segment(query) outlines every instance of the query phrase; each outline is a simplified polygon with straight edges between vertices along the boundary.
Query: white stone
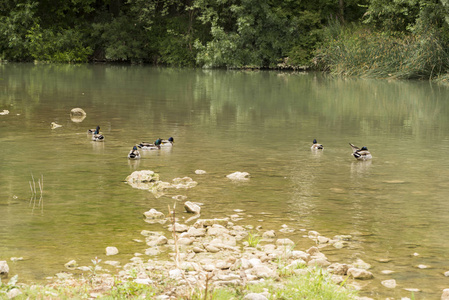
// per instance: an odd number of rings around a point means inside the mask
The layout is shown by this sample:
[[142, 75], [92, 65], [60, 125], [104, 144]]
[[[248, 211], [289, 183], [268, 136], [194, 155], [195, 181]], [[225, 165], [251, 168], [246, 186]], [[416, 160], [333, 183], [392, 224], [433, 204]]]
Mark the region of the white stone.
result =
[[138, 278], [133, 280], [135, 281], [133, 282], [140, 284], [148, 285], [154, 282], [151, 279], [147, 278], [144, 279]]
[[197, 169], [199, 170], [195, 170], [195, 174], [200, 175], [206, 174], [207, 172], [203, 170]]
[[249, 180], [250, 174], [247, 172], [235, 172], [233, 173], [226, 176], [226, 177], [232, 180], [240, 181]]
[[283, 239], [279, 239], [276, 241], [276, 245], [281, 246], [285, 246], [287, 245], [292, 246], [296, 244], [291, 240], [287, 238]]
[[165, 217], [165, 215], [161, 212], [157, 211], [157, 210], [153, 208], [146, 212], [144, 212], [144, 216], [148, 219], [164, 219]]
[[77, 267], [77, 263], [76, 260], [72, 260], [68, 262], [64, 265], [64, 266], [69, 269], [75, 269]]
[[448, 289], [444, 289], [441, 297], [441, 300], [449, 300], [449, 289], [447, 288]]
[[269, 238], [269, 239], [271, 238], [275, 238], [276, 236], [276, 234], [274, 230], [271, 230], [267, 231], [262, 234], [262, 238], [266, 239]]
[[179, 269], [174, 269], [169, 271], [169, 277], [174, 279], [178, 279], [182, 278], [182, 276], [183, 272]]
[[188, 213], [192, 213], [199, 214], [201, 210], [201, 207], [197, 204], [190, 201], [188, 201], [184, 203], [184, 207], [185, 209]]
[[104, 263], [115, 267], [119, 267], [120, 266], [120, 262], [118, 261], [105, 261]]
[[107, 248], [106, 246], [106, 255], [110, 256], [111, 255], [115, 255], [119, 253], [119, 252], [117, 248], [112, 246], [108, 246]]
[[8, 299], [12, 299], [22, 294], [22, 293], [18, 288], [14, 288], [10, 290], [7, 294]]
[[6, 261], [0, 261], [0, 274], [3, 275], [7, 275], [9, 272], [9, 267]]
[[382, 285], [388, 288], [395, 288], [396, 286], [397, 285], [395, 280], [393, 279], [388, 279], [390, 280], [385, 280], [381, 282]]
[[246, 295], [243, 299], [244, 300], [267, 300], [269, 299], [262, 294], [256, 293], [250, 293]]

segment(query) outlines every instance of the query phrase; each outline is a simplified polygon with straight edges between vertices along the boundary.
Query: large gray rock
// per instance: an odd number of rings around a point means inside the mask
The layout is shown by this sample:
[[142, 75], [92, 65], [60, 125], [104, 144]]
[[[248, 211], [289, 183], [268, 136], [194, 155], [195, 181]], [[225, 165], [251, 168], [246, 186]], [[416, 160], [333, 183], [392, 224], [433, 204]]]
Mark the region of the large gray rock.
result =
[[184, 207], [185, 209], [188, 213], [192, 213], [199, 214], [201, 210], [201, 207], [197, 204], [190, 201], [188, 201], [184, 203]]
[[233, 173], [226, 176], [226, 177], [232, 180], [238, 181], [242, 181], [249, 180], [250, 174], [247, 172], [235, 172]]

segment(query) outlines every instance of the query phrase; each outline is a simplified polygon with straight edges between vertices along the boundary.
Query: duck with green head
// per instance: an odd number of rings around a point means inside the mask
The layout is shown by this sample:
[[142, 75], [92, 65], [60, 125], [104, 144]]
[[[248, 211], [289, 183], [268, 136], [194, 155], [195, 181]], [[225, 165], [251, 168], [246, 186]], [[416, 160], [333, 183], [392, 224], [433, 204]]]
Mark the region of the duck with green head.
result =
[[104, 141], [104, 137], [101, 133], [100, 135], [100, 128], [98, 125], [94, 133], [93, 132], [92, 140], [94, 141], [98, 141], [100, 142]]
[[323, 145], [322, 144], [318, 144], [316, 138], [315, 140], [314, 138], [313, 143], [311, 147], [312, 150], [319, 150], [324, 149]]
[[158, 138], [153, 144], [145, 142], [138, 144], [138, 147], [142, 149], [143, 150], [159, 150], [161, 148], [162, 140], [163, 139]]
[[136, 146], [133, 146], [132, 150], [129, 152], [128, 157], [130, 159], [140, 159], [140, 154]]
[[168, 147], [173, 146], [174, 142], [174, 138], [173, 137], [169, 137], [171, 138], [161, 140], [161, 147]]
[[353, 151], [352, 155], [358, 160], [362, 160], [363, 161], [367, 160], [372, 159], [372, 155], [371, 154], [365, 146], [361, 148], [357, 147], [354, 145], [350, 143], [349, 144]]

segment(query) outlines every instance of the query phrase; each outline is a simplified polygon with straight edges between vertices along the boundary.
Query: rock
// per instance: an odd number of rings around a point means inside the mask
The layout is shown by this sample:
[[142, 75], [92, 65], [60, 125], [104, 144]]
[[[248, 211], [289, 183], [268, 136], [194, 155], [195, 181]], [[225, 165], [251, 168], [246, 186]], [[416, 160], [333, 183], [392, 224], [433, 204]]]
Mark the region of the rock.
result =
[[115, 267], [119, 267], [120, 266], [120, 262], [118, 261], [105, 261], [104, 263]]
[[60, 125], [54, 122], [52, 122], [51, 125], [51, 129], [54, 129], [62, 127], [62, 125]]
[[156, 238], [156, 239], [148, 241], [147, 244], [148, 246], [152, 247], [162, 245], [164, 245], [168, 243], [168, 239], [164, 236], [160, 236]]
[[200, 175], [206, 174], [206, 171], [202, 170], [195, 170], [195, 174]]
[[295, 250], [291, 252], [291, 257], [295, 259], [301, 259], [307, 262], [311, 259], [311, 255], [303, 251], [301, 251]]
[[192, 213], [199, 214], [201, 210], [201, 207], [197, 204], [190, 201], [188, 201], [184, 203], [184, 207], [185, 209], [188, 213]]
[[87, 114], [86, 113], [83, 109], [79, 108], [73, 108], [70, 113], [70, 117], [72, 121], [73, 122], [77, 123], [81, 123], [86, 117]]
[[326, 237], [322, 236], [318, 236], [317, 239], [318, 243], [320, 244], [324, 244], [329, 243], [330, 239]]
[[374, 277], [372, 273], [364, 269], [353, 268], [349, 268], [347, 272], [347, 274], [354, 278], [354, 279], [358, 279], [362, 280], [371, 279]]
[[324, 267], [325, 267], [330, 265], [330, 262], [326, 260], [328, 259], [322, 258], [316, 258], [309, 260], [307, 264], [309, 265], [307, 266]]
[[274, 230], [270, 230], [268, 231], [267, 231], [262, 234], [262, 238], [267, 239], [271, 239], [276, 238], [276, 234]]
[[249, 180], [250, 174], [246, 172], [235, 172], [233, 173], [226, 176], [226, 177], [232, 180], [238, 181], [242, 181]]
[[9, 110], [2, 110], [4, 111], [0, 112], [0, 115], [8, 115], [10, 113]]
[[219, 248], [212, 245], [206, 245], [205, 248], [208, 252], [215, 253], [219, 252], [220, 250]]
[[314, 239], [316, 239], [320, 234], [316, 231], [309, 231], [308, 233], [308, 237]]
[[[188, 225], [176, 223], [174, 225], [175, 232], [182, 233], [182, 232], [186, 232], [188, 231], [190, 227]], [[168, 225], [170, 226], [168, 228], [171, 233], [173, 230], [173, 225]]]
[[197, 182], [193, 181], [192, 178], [188, 177], [184, 177], [182, 178], [176, 178], [172, 180], [172, 184], [170, 187], [178, 189], [186, 189], [195, 187], [197, 184]]
[[193, 226], [196, 228], [211, 226], [215, 224], [218, 224], [223, 226], [227, 226], [228, 222], [228, 219], [226, 218], [224, 219], [201, 219], [197, 220]]
[[446, 271], [444, 274], [444, 276], [449, 277], [449, 271]]
[[279, 239], [276, 241], [276, 245], [279, 246], [292, 246], [296, 244], [291, 240], [287, 238], [283, 239]]
[[444, 289], [441, 297], [441, 300], [449, 300], [449, 289]]
[[244, 300], [267, 300], [269, 299], [262, 294], [256, 293], [250, 293], [246, 295], [243, 299]]
[[363, 269], [367, 270], [371, 268], [371, 265], [367, 263], [360, 259], [357, 259], [352, 265], [356, 268]]
[[206, 234], [206, 229], [204, 228], [200, 228], [190, 227], [188, 231], [187, 232], [189, 236], [194, 237], [204, 237]]
[[7, 295], [8, 299], [12, 299], [22, 294], [22, 293], [18, 288], [15, 288], [11, 289], [11, 290], [7, 292]]
[[275, 277], [275, 271], [272, 270], [268, 267], [264, 265], [258, 265], [260, 266], [256, 266], [251, 269], [249, 269], [250, 273], [254, 275], [258, 278], [266, 278]]
[[110, 246], [108, 247], [106, 247], [106, 255], [110, 256], [111, 255], [115, 255], [119, 253], [118, 249], [116, 247]]
[[345, 244], [345, 243], [341, 241], [338, 241], [332, 244], [334, 248], [335, 247], [336, 249], [340, 249], [344, 248]]
[[5, 276], [5, 275], [7, 276], [9, 272], [9, 267], [6, 261], [0, 261], [0, 275]]
[[76, 260], [72, 260], [68, 262], [64, 265], [64, 266], [69, 269], [74, 269], [78, 266]]
[[165, 215], [161, 212], [157, 211], [157, 210], [153, 208], [146, 212], [144, 212], [144, 216], [148, 219], [164, 219], [165, 217]]
[[384, 274], [388, 275], [393, 273], [396, 271], [388, 270], [382, 270], [381, 273]]
[[347, 264], [333, 263], [328, 267], [328, 271], [333, 274], [338, 275], [347, 275], [347, 270], [348, 272], [349, 267]]
[[145, 255], [151, 256], [155, 256], [160, 254], [162, 252], [156, 247], [154, 248], [149, 248], [145, 250]]
[[205, 252], [207, 251], [203, 248], [197, 247], [193, 247], [192, 249], [194, 253], [200, 253]]
[[179, 201], [183, 201], [187, 199], [188, 197], [184, 195], [175, 195], [177, 196], [173, 196], [172, 199]]
[[149, 285], [153, 283], [153, 281], [151, 279], [147, 278], [142, 278], [144, 279], [138, 278], [136, 279], [132, 280], [136, 283], [140, 284]]
[[148, 190], [162, 190], [165, 185], [161, 184], [161, 181], [159, 179], [159, 174], [156, 173], [150, 170], [143, 170], [139, 171], [135, 171], [126, 178], [126, 182], [134, 188]]
[[83, 272], [87, 272], [92, 271], [92, 269], [86, 266], [79, 266], [81, 267], [77, 267], [76, 269], [81, 271]]
[[309, 248], [307, 251], [308, 254], [312, 256], [313, 256], [320, 253], [319, 249], [318, 248], [313, 246], [314, 247]]
[[19, 261], [21, 261], [25, 258], [21, 257], [11, 257], [10, 260], [14, 262]]
[[422, 269], [430, 268], [426, 265], [421, 264], [417, 266], [417, 268]]
[[180, 245], [191, 245], [193, 242], [193, 240], [189, 238], [179, 238], [177, 242]]
[[183, 272], [179, 269], [174, 269], [169, 271], [169, 277], [174, 279], [178, 279], [182, 278], [182, 276]]
[[381, 282], [382, 285], [388, 288], [395, 288], [396, 286], [397, 285], [395, 280], [393, 279], [389, 279], [391, 280], [385, 280]]
[[221, 226], [222, 227], [214, 227], [215, 225], [213, 226], [208, 228], [207, 230], [207, 234], [212, 236], [216, 236], [225, 234], [229, 234], [229, 230]]

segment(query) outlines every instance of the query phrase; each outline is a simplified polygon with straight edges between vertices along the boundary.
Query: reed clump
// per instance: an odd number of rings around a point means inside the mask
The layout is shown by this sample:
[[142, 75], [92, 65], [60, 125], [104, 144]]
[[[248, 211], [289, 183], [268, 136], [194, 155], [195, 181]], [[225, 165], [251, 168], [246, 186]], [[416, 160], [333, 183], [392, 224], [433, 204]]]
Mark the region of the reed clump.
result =
[[350, 26], [344, 27], [334, 24], [328, 28], [323, 44], [317, 51], [314, 61], [317, 66], [335, 75], [380, 78], [415, 79], [432, 79], [448, 72], [449, 68], [449, 57], [446, 44], [436, 31], [429, 29], [420, 33], [411, 34], [397, 34], [374, 31], [363, 27]]

